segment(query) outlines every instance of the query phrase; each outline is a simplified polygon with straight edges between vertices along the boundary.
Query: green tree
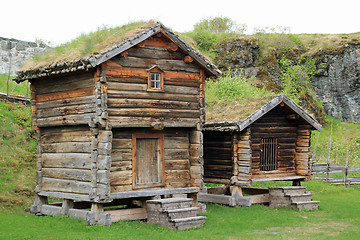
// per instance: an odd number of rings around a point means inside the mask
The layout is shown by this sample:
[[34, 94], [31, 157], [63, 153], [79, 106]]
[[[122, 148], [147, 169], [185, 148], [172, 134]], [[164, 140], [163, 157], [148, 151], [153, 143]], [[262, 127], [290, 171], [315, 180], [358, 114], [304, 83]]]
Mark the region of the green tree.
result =
[[239, 34], [243, 34], [246, 29], [246, 24], [239, 24], [229, 18], [225, 17], [214, 17], [212, 18], [204, 18], [194, 25], [194, 31], [189, 34], [196, 42], [200, 49], [204, 52], [210, 53], [216, 46], [219, 42], [226, 38]]
[[234, 32], [242, 34], [246, 31], [246, 25], [244, 24], [239, 24], [227, 17], [216, 17], [212, 18], [207, 18], [203, 19], [199, 22], [194, 25], [194, 31], [203, 31], [203, 30], [212, 32], [213, 33], [220, 33], [225, 32], [230, 33]]

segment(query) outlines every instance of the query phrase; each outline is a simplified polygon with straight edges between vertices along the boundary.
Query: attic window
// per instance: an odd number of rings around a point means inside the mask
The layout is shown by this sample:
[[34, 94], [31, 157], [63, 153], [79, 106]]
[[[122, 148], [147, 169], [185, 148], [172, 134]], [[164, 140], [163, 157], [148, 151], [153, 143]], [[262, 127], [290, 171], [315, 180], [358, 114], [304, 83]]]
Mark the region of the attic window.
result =
[[148, 91], [153, 91], [162, 92], [164, 91], [164, 87], [163, 72], [159, 67], [155, 66], [151, 67], [153, 68], [148, 69], [149, 74], [148, 75]]
[[262, 138], [261, 141], [261, 145], [260, 164], [260, 170], [263, 171], [269, 171], [276, 170], [277, 168], [277, 138]]

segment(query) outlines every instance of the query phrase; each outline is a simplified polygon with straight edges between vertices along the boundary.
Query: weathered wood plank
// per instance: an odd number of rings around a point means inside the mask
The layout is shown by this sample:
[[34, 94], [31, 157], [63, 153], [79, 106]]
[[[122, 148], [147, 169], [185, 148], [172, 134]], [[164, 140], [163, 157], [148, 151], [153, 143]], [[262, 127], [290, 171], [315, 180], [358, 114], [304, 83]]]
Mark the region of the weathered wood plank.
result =
[[42, 152], [45, 153], [90, 153], [92, 149], [91, 142], [63, 142], [59, 143], [55, 143], [41, 144]]
[[166, 189], [159, 189], [145, 190], [126, 192], [120, 192], [112, 193], [111, 196], [114, 199], [129, 198], [142, 197], [146, 197], [162, 195], [173, 194], [178, 194], [195, 193], [199, 192], [200, 189], [197, 187], [188, 187], [186, 188]]
[[222, 204], [230, 206], [236, 206], [236, 202], [235, 197], [233, 197], [229, 195], [223, 195], [211, 194], [199, 193], [198, 196], [198, 201], [205, 202], [215, 203]]
[[132, 139], [124, 139], [114, 138], [112, 141], [112, 148], [115, 149], [131, 149], [132, 145]]
[[91, 154], [79, 153], [43, 153], [41, 157], [42, 163], [42, 167], [47, 168], [57, 168], [55, 167], [64, 168], [70, 168], [87, 169], [91, 169]]
[[91, 183], [89, 182], [76, 181], [72, 180], [57, 179], [44, 177], [42, 180], [42, 190], [45, 191], [55, 191], [64, 192], [75, 193], [86, 194], [90, 193], [91, 189]]
[[[135, 68], [129, 68], [119, 67], [111, 66], [113, 67], [108, 67], [106, 70], [106, 74], [109, 75], [123, 76], [142, 77], [147, 77], [149, 72], [145, 69]], [[181, 72], [173, 71], [164, 71], [164, 79], [186, 79], [199, 80], [200, 78], [200, 74], [196, 73]]]
[[190, 164], [189, 160], [165, 160], [165, 171], [168, 170], [186, 170], [190, 169]]
[[179, 101], [190, 102], [194, 102], [198, 103], [199, 101], [199, 96], [194, 94], [190, 94], [184, 93], [186, 94], [178, 93], [171, 93], [163, 92], [165, 93], [151, 92], [144, 92], [126, 91], [122, 90], [108, 89], [108, 97], [109, 99], [113, 98], [132, 99], [147, 99], [164, 100]]
[[61, 179], [66, 179], [80, 181], [86, 181], [90, 182], [92, 178], [92, 175], [90, 170], [75, 169], [61, 168], [42, 168], [41, 172], [42, 172], [43, 177]]
[[122, 171], [110, 172], [110, 185], [113, 186], [118, 186], [131, 185], [132, 183], [132, 171], [128, 170], [129, 171]]
[[178, 160], [189, 159], [189, 151], [186, 149], [165, 149], [165, 160]]
[[146, 208], [134, 208], [130, 209], [126, 209], [110, 210], [106, 210], [105, 213], [107, 213], [111, 214], [111, 222], [116, 222], [122, 220], [136, 220], [147, 219], [147, 213]]
[[108, 108], [108, 112], [109, 116], [121, 116], [148, 117], [178, 117], [182, 118], [199, 117], [200, 115], [200, 111], [198, 110], [194, 110], [172, 109], [165, 109], [143, 108], [130, 108], [122, 109], [112, 108]]
[[108, 101], [108, 107], [111, 108], [161, 108], [182, 109], [199, 109], [199, 103], [192, 102], [174, 101], [163, 100], [149, 99], [126, 99], [110, 98]]
[[38, 118], [42, 118], [58, 116], [63, 116], [76, 114], [95, 113], [96, 111], [96, 107], [94, 103], [89, 103], [91, 104], [86, 104], [69, 106], [59, 107], [55, 107], [43, 109], [38, 109], [36, 113], [36, 114]]
[[162, 70], [167, 71], [182, 71], [194, 73], [199, 73], [199, 67], [195, 64], [187, 64], [183, 61], [181, 60], [163, 59], [148, 59], [128, 56], [127, 58], [115, 58], [114, 61], [115, 62], [123, 67], [143, 68], [147, 69], [151, 66], [155, 65], [159, 66]]
[[88, 89], [84, 89], [69, 91], [65, 92], [55, 93], [43, 95], [36, 95], [36, 102], [41, 102], [52, 101], [56, 100], [74, 98], [87, 96], [94, 95], [95, 93], [95, 88], [86, 88]]
[[168, 182], [184, 181], [186, 179], [190, 179], [190, 171], [188, 170], [168, 170], [166, 171], [165, 172], [165, 181]]
[[49, 127], [56, 126], [73, 125], [77, 125], [88, 124], [91, 118], [94, 118], [95, 113], [90, 113], [88, 114], [71, 115], [63, 116], [59, 116], [44, 118], [40, 118], [36, 120], [36, 125], [39, 127]]
[[41, 137], [40, 142], [43, 143], [51, 143], [70, 142], [90, 142], [92, 138], [92, 135], [89, 128], [87, 131], [76, 131], [74, 128], [74, 131], [54, 133], [42, 133], [45, 131], [41, 131]]
[[64, 91], [69, 91], [82, 89], [86, 88], [90, 88], [94, 86], [94, 82], [93, 73], [91, 72], [84, 72], [80, 74], [79, 74], [63, 76], [54, 78], [48, 78], [40, 80], [34, 81], [33, 84], [34, 84], [36, 89], [36, 93], [41, 95], [43, 94], [59, 92]]
[[63, 99], [51, 101], [41, 102], [36, 102], [36, 105], [37, 109], [56, 108], [56, 107], [69, 106], [87, 104], [95, 104], [96, 100], [95, 96], [93, 95], [89, 95], [91, 96], [77, 97], [78, 98]]
[[153, 59], [169, 59], [182, 60], [184, 56], [182, 53], [178, 52], [172, 52], [170, 53], [166, 48], [158, 47], [153, 47], [145, 46], [144, 48], [138, 49], [133, 48], [129, 49], [128, 53], [128, 57], [135, 57]]

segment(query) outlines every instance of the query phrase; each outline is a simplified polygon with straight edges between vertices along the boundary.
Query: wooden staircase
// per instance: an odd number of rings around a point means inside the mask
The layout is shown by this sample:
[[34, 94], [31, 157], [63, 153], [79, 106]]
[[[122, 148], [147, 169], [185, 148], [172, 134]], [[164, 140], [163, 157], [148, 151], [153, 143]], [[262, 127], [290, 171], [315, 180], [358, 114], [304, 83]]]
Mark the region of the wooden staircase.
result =
[[173, 229], [186, 229], [199, 227], [205, 224], [206, 217], [202, 216], [198, 216], [199, 211], [199, 207], [192, 207], [192, 198], [165, 198], [167, 199], [150, 200], [146, 201], [147, 209], [147, 222], [150, 224], [156, 224]]
[[276, 208], [285, 207], [294, 207], [301, 211], [304, 210], [318, 210], [320, 201], [313, 201], [311, 192], [306, 191], [306, 187], [296, 186], [289, 186], [287, 187], [273, 187], [269, 188], [269, 203], [270, 207]]

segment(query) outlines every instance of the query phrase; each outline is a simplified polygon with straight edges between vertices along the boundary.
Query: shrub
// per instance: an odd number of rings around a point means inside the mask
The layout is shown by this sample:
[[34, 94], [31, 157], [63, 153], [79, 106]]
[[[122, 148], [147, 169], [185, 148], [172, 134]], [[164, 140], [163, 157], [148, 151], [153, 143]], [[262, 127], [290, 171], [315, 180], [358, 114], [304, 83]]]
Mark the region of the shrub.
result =
[[266, 95], [271, 95], [272, 93], [265, 90], [265, 88], [259, 88], [251, 84], [256, 79], [252, 78], [247, 78], [242, 75], [241, 72], [232, 73], [227, 71], [225, 74], [217, 79], [207, 81], [205, 89], [206, 95], [206, 101], [208, 102], [217, 101], [223, 99], [243, 99], [248, 98], [250, 99], [256, 97], [262, 97]]

